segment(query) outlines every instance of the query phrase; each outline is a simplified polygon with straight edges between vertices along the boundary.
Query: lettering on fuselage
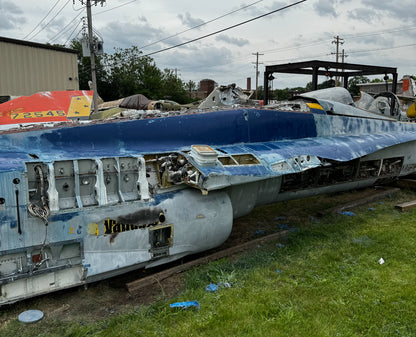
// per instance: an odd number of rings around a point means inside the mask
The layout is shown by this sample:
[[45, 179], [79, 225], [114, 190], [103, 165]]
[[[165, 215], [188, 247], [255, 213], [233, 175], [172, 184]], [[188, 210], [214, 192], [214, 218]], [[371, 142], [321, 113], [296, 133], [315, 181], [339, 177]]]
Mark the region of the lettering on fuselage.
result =
[[[92, 223], [88, 224], [88, 234], [99, 236], [100, 235], [109, 235], [141, 229], [151, 228], [152, 227], [157, 226], [165, 222], [166, 218], [163, 210], [159, 208], [151, 208], [130, 213], [126, 215], [120, 216], [115, 219], [106, 219], [101, 222], [97, 223]], [[71, 228], [72, 232], [74, 230]]]
[[106, 219], [105, 221], [104, 219], [104, 234], [111, 234], [118, 233], [135, 230], [139, 229], [143, 229], [151, 227], [158, 225], [158, 223], [145, 224], [137, 225], [128, 224], [120, 223], [115, 220], [110, 219]]

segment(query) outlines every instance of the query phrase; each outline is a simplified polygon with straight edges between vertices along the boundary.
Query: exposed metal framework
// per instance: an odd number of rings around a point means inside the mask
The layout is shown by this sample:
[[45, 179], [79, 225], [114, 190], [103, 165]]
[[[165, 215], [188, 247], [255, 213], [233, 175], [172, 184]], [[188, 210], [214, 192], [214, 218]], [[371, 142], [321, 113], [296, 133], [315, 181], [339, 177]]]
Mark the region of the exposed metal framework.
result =
[[397, 68], [380, 66], [375, 66], [359, 64], [346, 63], [342, 63], [327, 61], [311, 60], [313, 61], [300, 62], [266, 66], [264, 74], [264, 100], [266, 105], [269, 100], [269, 81], [274, 79], [273, 73], [284, 73], [299, 74], [312, 75], [312, 90], [316, 90], [318, 83], [318, 76], [341, 77], [344, 79], [344, 87], [347, 88], [349, 77], [369, 75], [392, 74], [392, 91], [396, 94], [398, 76], [397, 72]]

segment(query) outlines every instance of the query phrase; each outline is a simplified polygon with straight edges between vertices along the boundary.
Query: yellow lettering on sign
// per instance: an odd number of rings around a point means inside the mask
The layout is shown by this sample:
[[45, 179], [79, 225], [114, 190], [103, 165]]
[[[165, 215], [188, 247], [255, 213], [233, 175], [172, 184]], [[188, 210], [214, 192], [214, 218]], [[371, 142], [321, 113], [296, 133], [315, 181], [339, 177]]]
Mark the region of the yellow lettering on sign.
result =
[[73, 234], [73, 227], [70, 227], [69, 232], [69, 234]]
[[48, 111], [24, 112], [20, 113], [13, 111], [10, 114], [11, 119], [14, 120], [22, 119], [39, 118], [61, 117], [65, 116], [65, 112], [62, 110], [50, 110]]

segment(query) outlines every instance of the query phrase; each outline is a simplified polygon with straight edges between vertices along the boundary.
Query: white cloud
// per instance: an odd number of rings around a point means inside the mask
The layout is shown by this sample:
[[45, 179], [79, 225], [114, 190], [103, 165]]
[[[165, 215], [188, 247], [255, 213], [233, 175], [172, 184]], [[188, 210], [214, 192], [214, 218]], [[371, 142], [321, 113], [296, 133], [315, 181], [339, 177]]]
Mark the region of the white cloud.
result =
[[8, 1], [4, 1], [0, 0], [0, 30], [10, 30], [14, 29], [19, 28], [19, 24], [23, 24], [27, 22], [23, 15], [24, 13], [15, 3]]
[[[335, 60], [335, 45], [331, 43], [336, 35], [345, 40], [343, 48], [348, 56], [347, 62], [398, 67], [399, 74], [415, 74], [414, 62], [415, 46], [399, 47], [413, 42], [416, 29], [414, 22], [414, 0], [311, 0], [237, 27], [217, 35], [212, 36], [151, 56], [159, 68], [178, 68], [184, 79], [198, 81], [202, 78], [212, 78], [220, 84], [235, 82], [244, 88], [247, 76], [254, 77], [253, 54], [258, 51], [263, 54], [259, 60], [262, 64], [259, 69], [262, 74], [265, 65], [301, 61], [309, 59]], [[296, 2], [292, 0], [249, 0], [230, 2], [212, 0], [204, 6], [193, 0], [180, 0], [170, 1], [160, 0], [127, 2], [127, 6], [117, 7], [126, 0], [106, 1], [106, 7], [93, 6], [93, 26], [103, 36], [105, 52], [111, 53], [115, 47], [124, 48], [136, 46], [146, 54], [190, 41]], [[34, 28], [57, 1], [9, 0], [0, 0], [0, 36], [19, 39]], [[79, 0], [74, 7], [68, 5], [45, 30], [41, 31], [32, 41], [46, 44], [52, 34], [57, 35], [80, 11], [81, 6]], [[292, 75], [286, 75], [274, 81], [275, 87], [280, 87], [284, 80], [287, 87]], [[73, 29], [69, 29], [57, 43], [65, 43]], [[196, 29], [187, 29], [219, 17], [221, 18]], [[366, 49], [368, 53], [352, 53]], [[80, 25], [74, 32], [75, 36], [81, 29]], [[56, 8], [46, 22], [56, 13]], [[407, 27], [399, 32], [398, 27]], [[302, 77], [307, 82], [310, 78]], [[151, 43], [155, 44], [142, 48]]]
[[378, 16], [377, 12], [372, 9], [360, 7], [352, 10], [348, 12], [348, 14], [349, 18], [360, 21], [367, 22], [372, 22], [378, 19], [379, 16]]
[[219, 34], [221, 35], [216, 36], [216, 40], [225, 42], [229, 44], [235, 45], [241, 47], [250, 43], [249, 40], [242, 38], [235, 38], [224, 34]]
[[190, 14], [189, 12], [185, 12], [185, 14], [179, 14], [178, 17], [184, 25], [190, 28], [192, 28], [200, 25], [204, 23], [204, 20], [197, 18], [193, 18]]
[[[107, 53], [111, 53], [111, 50], [108, 50], [109, 47], [116, 46], [120, 48], [128, 48], [134, 45], [140, 48], [158, 41], [162, 38], [168, 36], [168, 32], [160, 28], [154, 28], [150, 21], [149, 23], [145, 17], [139, 17], [133, 22], [126, 23], [114, 21], [108, 23], [100, 32], [104, 37], [105, 48]], [[145, 53], [151, 50], [160, 49], [162, 45], [172, 45], [178, 43], [178, 38], [173, 37], [173, 38], [165, 40], [161, 42], [145, 48], [144, 53]]]
[[314, 8], [320, 16], [331, 16], [336, 17], [337, 15], [335, 8], [335, 6], [336, 2], [329, 1], [325, 0], [318, 0], [318, 2], [314, 4]]
[[362, 0], [363, 5], [375, 11], [380, 12], [387, 16], [390, 16], [402, 20], [408, 20], [414, 22], [416, 10], [415, 6], [415, 2], [412, 0], [403, 0], [399, 1], [383, 0]]

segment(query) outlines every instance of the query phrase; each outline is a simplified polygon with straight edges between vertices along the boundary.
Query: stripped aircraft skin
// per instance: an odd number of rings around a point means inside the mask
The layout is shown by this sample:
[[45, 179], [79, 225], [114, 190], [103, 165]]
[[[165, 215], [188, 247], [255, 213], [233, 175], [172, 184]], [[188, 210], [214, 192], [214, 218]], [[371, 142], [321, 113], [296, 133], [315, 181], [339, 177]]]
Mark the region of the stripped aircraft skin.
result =
[[0, 133], [0, 305], [61, 289], [99, 280], [139, 268], [152, 267], [218, 246], [227, 239], [232, 229], [233, 219], [249, 213], [255, 206], [330, 192], [343, 191], [378, 184], [416, 171], [416, 125], [381, 116], [370, 118], [338, 115], [327, 109], [332, 103], [321, 100], [307, 100], [299, 111], [241, 108], [151, 119], [110, 121]]

